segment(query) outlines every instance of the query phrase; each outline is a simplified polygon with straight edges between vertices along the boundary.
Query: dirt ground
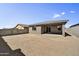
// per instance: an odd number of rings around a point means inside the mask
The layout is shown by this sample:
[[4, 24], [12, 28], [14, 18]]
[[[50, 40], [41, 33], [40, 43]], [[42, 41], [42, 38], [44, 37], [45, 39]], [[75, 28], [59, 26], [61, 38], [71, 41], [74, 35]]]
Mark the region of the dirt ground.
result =
[[23, 53], [27, 56], [76, 56], [74, 55], [79, 56], [79, 38], [73, 37], [75, 36], [70, 36], [64, 37], [61, 35], [46, 34], [41, 34], [43, 35], [39, 34], [23, 34], [19, 35], [5, 36], [3, 37], [4, 39], [13, 50], [19, 48], [21, 49]]

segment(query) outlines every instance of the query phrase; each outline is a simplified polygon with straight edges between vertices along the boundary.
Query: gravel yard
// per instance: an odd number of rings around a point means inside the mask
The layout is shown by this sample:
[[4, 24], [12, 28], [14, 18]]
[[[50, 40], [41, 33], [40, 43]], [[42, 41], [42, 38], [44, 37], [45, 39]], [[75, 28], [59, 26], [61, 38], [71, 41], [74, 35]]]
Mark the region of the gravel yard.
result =
[[27, 56], [58, 56], [62, 55], [63, 57], [63, 55], [67, 56], [71, 56], [74, 55], [72, 56], [78, 55], [79, 57], [79, 39], [73, 36], [70, 36], [64, 37], [61, 35], [47, 34], [41, 34], [43, 35], [39, 34], [35, 35], [36, 34], [23, 34], [19, 35], [5, 36], [3, 37], [4, 39], [13, 50], [19, 48], [21, 49], [23, 53]]

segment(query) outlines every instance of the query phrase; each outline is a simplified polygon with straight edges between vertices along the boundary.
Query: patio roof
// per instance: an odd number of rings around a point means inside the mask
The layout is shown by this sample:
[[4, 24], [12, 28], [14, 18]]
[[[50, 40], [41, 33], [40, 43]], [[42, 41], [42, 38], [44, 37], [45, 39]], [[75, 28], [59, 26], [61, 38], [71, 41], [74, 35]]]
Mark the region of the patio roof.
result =
[[48, 20], [50, 21], [39, 22], [39, 23], [28, 25], [31, 26], [35, 26], [42, 25], [53, 24], [65, 24], [69, 21], [67, 20]]

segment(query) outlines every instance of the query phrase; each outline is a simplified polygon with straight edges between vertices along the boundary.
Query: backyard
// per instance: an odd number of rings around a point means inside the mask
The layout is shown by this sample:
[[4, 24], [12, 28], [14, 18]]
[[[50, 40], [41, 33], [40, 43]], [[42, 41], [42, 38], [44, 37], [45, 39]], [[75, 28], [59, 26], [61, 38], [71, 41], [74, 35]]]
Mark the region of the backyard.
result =
[[69, 36], [63, 37], [62, 35], [48, 34], [41, 34], [43, 35], [39, 34], [23, 34], [19, 35], [5, 36], [3, 37], [4, 39], [13, 50], [20, 48], [23, 53], [27, 56], [58, 56], [63, 55], [61, 56], [65, 55], [69, 56], [67, 55], [71, 56], [74, 55], [72, 56], [79, 55], [79, 38], [77, 38], [73, 36]]

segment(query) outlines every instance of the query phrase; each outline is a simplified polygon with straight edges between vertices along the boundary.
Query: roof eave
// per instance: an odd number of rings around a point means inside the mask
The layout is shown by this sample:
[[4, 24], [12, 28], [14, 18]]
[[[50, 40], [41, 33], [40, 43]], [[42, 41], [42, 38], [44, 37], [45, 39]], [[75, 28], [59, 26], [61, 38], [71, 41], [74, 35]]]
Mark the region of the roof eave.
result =
[[44, 24], [40, 24], [28, 25], [31, 27], [32, 26], [36, 26], [47, 25], [60, 25], [64, 24], [64, 25], [68, 22], [63, 22], [65, 23], [56, 23]]

